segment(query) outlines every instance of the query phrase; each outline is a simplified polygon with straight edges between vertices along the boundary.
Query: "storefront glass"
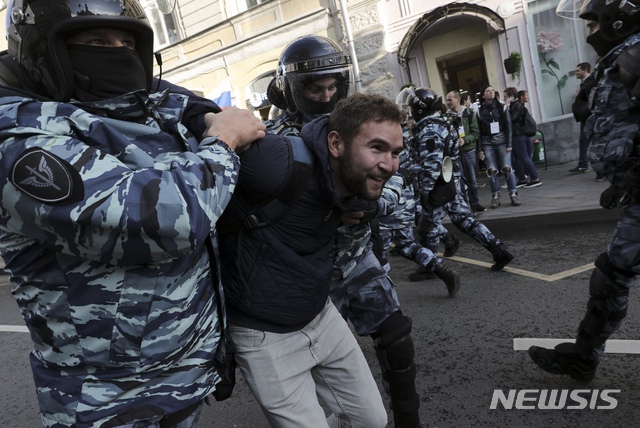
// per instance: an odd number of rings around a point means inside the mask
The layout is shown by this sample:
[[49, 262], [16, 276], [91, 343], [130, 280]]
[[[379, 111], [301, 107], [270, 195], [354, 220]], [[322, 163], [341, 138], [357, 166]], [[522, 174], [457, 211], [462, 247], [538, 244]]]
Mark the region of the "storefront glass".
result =
[[580, 82], [575, 77], [575, 68], [578, 63], [589, 62], [593, 69], [597, 58], [594, 51], [586, 43], [586, 20], [572, 20], [559, 17], [555, 11], [559, 0], [536, 0], [528, 3], [528, 27], [537, 83], [536, 87], [539, 97], [543, 120], [558, 118], [571, 114], [571, 105]]

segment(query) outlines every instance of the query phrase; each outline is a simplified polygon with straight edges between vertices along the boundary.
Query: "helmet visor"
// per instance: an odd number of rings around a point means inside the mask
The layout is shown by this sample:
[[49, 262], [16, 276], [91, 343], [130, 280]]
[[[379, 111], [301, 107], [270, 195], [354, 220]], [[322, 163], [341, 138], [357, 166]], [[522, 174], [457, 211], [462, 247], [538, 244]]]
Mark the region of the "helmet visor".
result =
[[350, 91], [350, 67], [326, 70], [322, 71], [315, 70], [309, 73], [299, 72], [292, 73], [287, 75], [287, 79], [296, 109], [309, 117], [315, 117], [321, 115], [330, 113], [333, 109], [338, 101], [347, 97]]
[[335, 68], [351, 64], [350, 56], [342, 54], [326, 56], [318, 58], [312, 58], [297, 62], [295, 62], [283, 65], [285, 72], [302, 72], [311, 70], [315, 71], [325, 69]]
[[556, 9], [556, 13], [559, 17], [575, 20], [579, 20], [580, 11], [585, 1], [583, 0], [561, 0]]

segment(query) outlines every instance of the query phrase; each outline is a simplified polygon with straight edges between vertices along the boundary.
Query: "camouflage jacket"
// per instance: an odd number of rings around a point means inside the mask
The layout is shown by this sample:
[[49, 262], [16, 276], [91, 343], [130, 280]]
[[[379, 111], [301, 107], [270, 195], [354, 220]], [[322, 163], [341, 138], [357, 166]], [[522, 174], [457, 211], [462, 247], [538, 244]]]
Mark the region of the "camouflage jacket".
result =
[[435, 115], [424, 117], [415, 124], [413, 134], [412, 157], [419, 166], [418, 181], [418, 189], [421, 203], [425, 205], [428, 194], [433, 189], [442, 169], [442, 164], [444, 156], [444, 145], [448, 144], [449, 155], [457, 156], [458, 153], [456, 140], [457, 134], [451, 136], [451, 130], [448, 122], [445, 118]]
[[398, 172], [391, 177], [384, 187], [382, 197], [386, 200], [389, 213], [380, 218], [380, 229], [385, 252], [393, 243], [402, 256], [411, 260], [425, 267], [430, 267], [439, 261], [431, 251], [417, 244], [413, 230], [416, 212], [416, 203], [413, 186], [403, 175]]
[[620, 69], [616, 62], [621, 53], [640, 43], [640, 34], [635, 34], [600, 60], [595, 71], [597, 83], [596, 87], [591, 92], [589, 100], [592, 114], [587, 119], [584, 130], [586, 137], [591, 141], [588, 153], [593, 169], [597, 172], [605, 175], [611, 183], [619, 187], [623, 187], [623, 175], [632, 166], [638, 162], [640, 139], [640, 101], [632, 96], [621, 80]]
[[210, 137], [199, 142], [179, 123], [189, 97], [163, 92], [150, 95], [135, 92], [112, 100], [78, 105], [37, 100], [2, 88], [0, 92], [0, 251], [11, 279], [12, 290], [33, 341], [31, 362], [44, 426], [107, 427], [143, 420], [155, 421], [201, 400], [211, 393], [219, 379], [215, 362], [221, 358], [224, 321], [215, 225], [234, 189], [239, 168], [238, 157], [225, 145]]
[[269, 133], [286, 136], [292, 135], [294, 136], [298, 136], [302, 128], [301, 115], [295, 115], [287, 111], [285, 111], [275, 119], [264, 121], [264, 123]]

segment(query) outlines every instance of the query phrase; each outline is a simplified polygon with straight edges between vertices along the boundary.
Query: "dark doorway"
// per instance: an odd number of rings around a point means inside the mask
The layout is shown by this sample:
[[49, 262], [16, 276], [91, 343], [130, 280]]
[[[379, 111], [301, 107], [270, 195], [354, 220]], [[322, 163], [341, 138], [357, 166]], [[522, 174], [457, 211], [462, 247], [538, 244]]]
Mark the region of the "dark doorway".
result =
[[482, 48], [478, 47], [464, 52], [457, 52], [438, 62], [438, 65], [443, 75], [445, 84], [447, 91], [457, 90], [461, 92], [468, 92], [473, 96], [482, 89], [484, 85], [488, 84], [488, 78], [484, 56]]

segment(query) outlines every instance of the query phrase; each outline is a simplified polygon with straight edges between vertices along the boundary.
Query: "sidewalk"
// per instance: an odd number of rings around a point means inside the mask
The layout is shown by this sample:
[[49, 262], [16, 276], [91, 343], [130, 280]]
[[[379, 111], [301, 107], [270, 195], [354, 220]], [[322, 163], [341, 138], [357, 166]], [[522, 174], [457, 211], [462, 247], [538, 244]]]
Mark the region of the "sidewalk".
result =
[[[478, 215], [480, 221], [508, 218], [541, 215], [562, 212], [576, 212], [595, 209], [600, 209], [599, 200], [601, 192], [609, 186], [609, 181], [595, 182], [595, 172], [579, 173], [572, 174], [568, 171], [575, 166], [575, 162], [565, 164], [550, 166], [545, 170], [543, 165], [536, 165], [543, 184], [538, 187], [529, 189], [525, 188], [517, 189], [522, 206], [516, 207], [511, 205], [507, 189], [500, 189], [501, 197], [501, 205], [496, 209], [490, 209], [491, 193], [488, 178], [484, 172], [480, 172], [478, 178], [479, 185], [486, 182], [486, 186], [478, 189], [480, 202], [488, 210]], [[506, 184], [504, 178], [500, 176], [500, 185]]]

